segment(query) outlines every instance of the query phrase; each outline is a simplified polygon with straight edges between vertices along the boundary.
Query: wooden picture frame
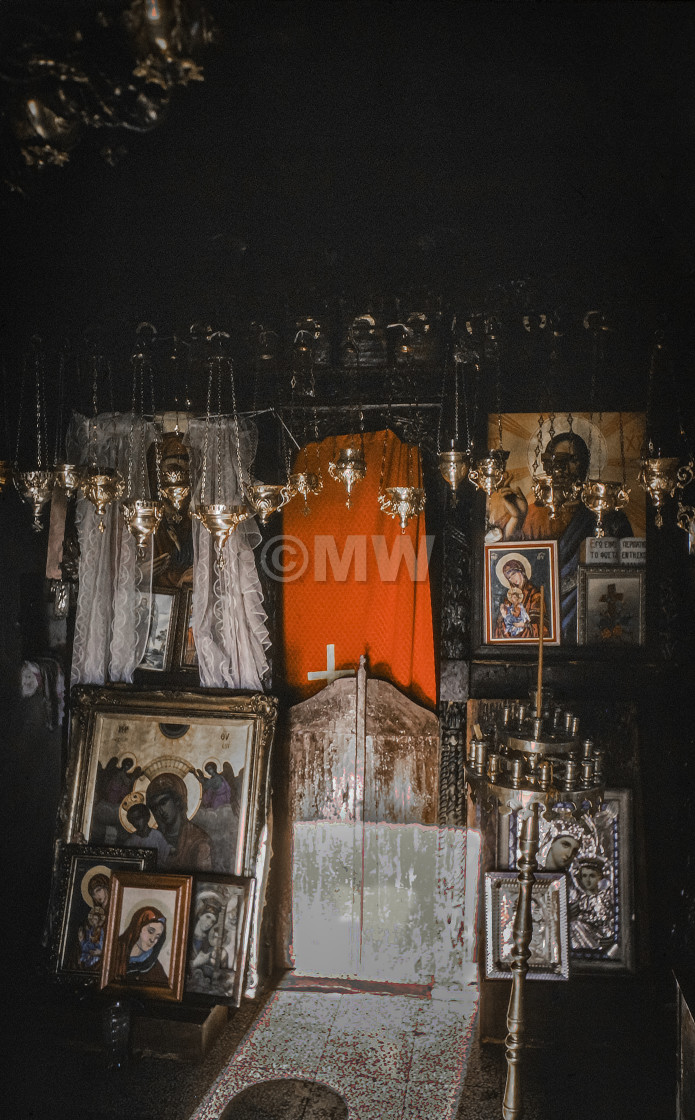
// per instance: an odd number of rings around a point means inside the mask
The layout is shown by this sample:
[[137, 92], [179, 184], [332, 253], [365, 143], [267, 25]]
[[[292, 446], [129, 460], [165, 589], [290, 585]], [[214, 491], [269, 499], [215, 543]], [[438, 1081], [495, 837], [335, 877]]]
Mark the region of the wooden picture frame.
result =
[[544, 588], [544, 645], [560, 645], [558, 557], [556, 541], [550, 540], [528, 543], [514, 542], [485, 543], [484, 549], [484, 640], [486, 644], [513, 647], [538, 646], [539, 633], [540, 588]]
[[[580, 842], [567, 870], [570, 952], [573, 972], [633, 972], [635, 967], [633, 835], [633, 797], [630, 788], [606, 788], [602, 806], [594, 818], [583, 817], [584, 826], [574, 828]], [[512, 868], [516, 867], [519, 853], [516, 816], [512, 814], [505, 818], [500, 815], [498, 860]], [[551, 838], [562, 828], [561, 822], [549, 822], [541, 815], [539, 819], [539, 866], [543, 868]], [[584, 868], [595, 868], [590, 893], [586, 889]]]
[[157, 842], [159, 870], [253, 875], [260, 832], [266, 822], [269, 802], [269, 760], [277, 713], [277, 698], [258, 692], [236, 693], [226, 689], [145, 691], [123, 685], [78, 687], [74, 690], [69, 765], [60, 813], [61, 839], [122, 847], [132, 836], [134, 805], [144, 805], [151, 813], [139, 826], [147, 847]]
[[[533, 922], [527, 980], [569, 980], [568, 901], [566, 877], [561, 873], [536, 873], [532, 889], [532, 918]], [[485, 873], [485, 974], [487, 979], [510, 979], [513, 944], [513, 926], [520, 886], [516, 873], [508, 871], [490, 871]]]
[[192, 889], [192, 875], [162, 875], [144, 872], [116, 872], [112, 877], [112, 891], [105, 939], [100, 987], [140, 993], [144, 997], [161, 1000], [179, 1001], [183, 998], [185, 971], [186, 937]]
[[198, 672], [199, 666], [198, 655], [192, 631], [192, 599], [193, 593], [192, 588], [183, 588], [179, 593], [179, 597], [176, 644], [175, 649], [175, 666], [178, 670], [185, 671]]
[[133, 847], [106, 848], [102, 846], [79, 844], [59, 844], [55, 861], [55, 870], [49, 908], [50, 951], [51, 971], [57, 983], [82, 987], [96, 986], [99, 981], [111, 890], [111, 879], [114, 873], [127, 870], [142, 871], [155, 869], [157, 853], [152, 849]]
[[186, 994], [204, 997], [215, 1003], [222, 1003], [236, 1007], [240, 1006], [247, 960], [256, 883], [254, 877], [218, 876], [209, 873], [195, 876], [190, 916], [185, 985]]
[[153, 588], [150, 598], [150, 622], [146, 646], [142, 660], [137, 667], [137, 671], [164, 673], [169, 672], [173, 666], [179, 605], [179, 596], [177, 590], [171, 589]]
[[646, 574], [644, 569], [619, 568], [587, 565], [578, 567], [578, 593], [577, 640], [579, 645], [614, 646], [643, 646], [645, 642]]

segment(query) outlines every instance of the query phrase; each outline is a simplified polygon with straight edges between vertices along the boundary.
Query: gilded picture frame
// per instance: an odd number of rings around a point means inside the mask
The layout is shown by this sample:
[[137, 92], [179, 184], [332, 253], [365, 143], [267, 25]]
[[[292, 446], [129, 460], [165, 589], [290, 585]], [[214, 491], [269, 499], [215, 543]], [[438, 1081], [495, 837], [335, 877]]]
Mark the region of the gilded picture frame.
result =
[[184, 992], [186, 939], [193, 880], [191, 875], [160, 875], [153, 872], [114, 872], [104, 947], [100, 987], [119, 990], [158, 1000], [181, 1001]]
[[110, 906], [111, 880], [114, 873], [127, 870], [155, 870], [157, 853], [151, 849], [132, 847], [108, 847], [79, 844], [58, 844], [49, 911], [50, 944], [49, 949], [52, 976], [57, 983], [79, 987], [97, 986], [99, 982], [108, 913]]
[[[568, 904], [567, 883], [563, 873], [536, 873], [532, 889], [532, 928], [527, 979], [563, 981], [569, 978]], [[513, 926], [519, 894], [520, 885], [516, 873], [508, 871], [490, 871], [485, 873], [485, 974], [487, 979], [510, 979], [513, 947]]]
[[122, 848], [137, 831], [144, 845], [158, 848], [158, 870], [248, 875], [254, 873], [258, 839], [267, 817], [269, 801], [269, 761], [277, 714], [277, 698], [258, 692], [234, 692], [224, 689], [188, 690], [142, 690], [123, 685], [78, 687], [73, 694], [69, 765], [60, 813], [61, 838], [66, 841], [95, 843]]
[[578, 604], [577, 639], [579, 645], [616, 646], [643, 646], [645, 642], [646, 574], [644, 569], [615, 568], [602, 566], [580, 565], [578, 569]]
[[529, 543], [485, 543], [484, 548], [484, 643], [491, 645], [501, 645], [514, 647], [537, 646], [539, 638], [540, 593], [543, 588], [544, 645], [559, 645], [561, 640], [559, 612], [559, 588], [557, 546], [554, 540]]
[[209, 873], [195, 876], [190, 916], [186, 967], [185, 994], [236, 1007], [240, 1006], [247, 961], [256, 882], [254, 877], [220, 876]]
[[[574, 854], [567, 870], [570, 953], [573, 972], [633, 972], [635, 967], [633, 835], [633, 792], [627, 788], [606, 788], [602, 806], [593, 818], [585, 816], [565, 830], [575, 834]], [[512, 869], [516, 867], [519, 853], [516, 816], [499, 817], [498, 862]], [[544, 867], [553, 838], [564, 830], [561, 822], [549, 822], [541, 815], [539, 819], [539, 868]]]

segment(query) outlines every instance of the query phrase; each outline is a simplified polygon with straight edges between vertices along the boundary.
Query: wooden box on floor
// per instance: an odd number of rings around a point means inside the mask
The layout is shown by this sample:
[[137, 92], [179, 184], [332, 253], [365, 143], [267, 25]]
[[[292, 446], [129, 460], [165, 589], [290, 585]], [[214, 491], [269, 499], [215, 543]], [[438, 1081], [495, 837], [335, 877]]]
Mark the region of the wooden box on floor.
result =
[[131, 1049], [133, 1053], [148, 1057], [163, 1057], [193, 1062], [200, 1061], [225, 1025], [228, 1018], [228, 1007], [223, 1005], [201, 1008], [162, 1005], [133, 1016], [131, 1028]]

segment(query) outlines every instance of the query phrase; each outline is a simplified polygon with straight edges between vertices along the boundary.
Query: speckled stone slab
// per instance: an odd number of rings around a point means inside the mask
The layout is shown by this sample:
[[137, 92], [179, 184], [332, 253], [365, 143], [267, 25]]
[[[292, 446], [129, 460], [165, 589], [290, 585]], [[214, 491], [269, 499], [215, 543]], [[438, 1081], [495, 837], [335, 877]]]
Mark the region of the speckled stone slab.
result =
[[[350, 1120], [452, 1120], [456, 1115], [477, 1012], [478, 984], [471, 983], [453, 999], [424, 999], [394, 994], [276, 991], [190, 1120], [274, 1120], [275, 1116], [335, 1120], [346, 1116]], [[318, 1083], [329, 1088], [347, 1108], [347, 1112], [292, 1112], [293, 1107], [307, 1107], [312, 1098], [297, 1096], [294, 1089], [284, 1097], [277, 1081], [295, 1085]], [[281, 1112], [234, 1112], [231, 1107], [255, 1100], [249, 1089], [261, 1089], [270, 1082], [275, 1084], [273, 1105], [280, 1102]]]
[[347, 1120], [348, 1110], [346, 1103], [336, 1092], [316, 1082], [293, 1079], [282, 1079], [262, 1082], [245, 1089], [226, 1106], [220, 1116], [220, 1120]]

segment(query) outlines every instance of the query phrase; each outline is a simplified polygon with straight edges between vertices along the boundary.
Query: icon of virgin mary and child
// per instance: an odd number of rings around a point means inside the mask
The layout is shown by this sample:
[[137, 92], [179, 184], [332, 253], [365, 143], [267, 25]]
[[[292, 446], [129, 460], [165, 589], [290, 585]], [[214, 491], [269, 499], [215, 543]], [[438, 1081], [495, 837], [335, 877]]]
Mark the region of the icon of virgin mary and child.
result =
[[[540, 630], [541, 600], [541, 591], [531, 580], [531, 565], [527, 558], [518, 553], [498, 560], [496, 571], [499, 582], [507, 587], [506, 595], [500, 600], [494, 631], [495, 638], [538, 638]], [[543, 636], [549, 638], [550, 632], [547, 615], [543, 619]]]

